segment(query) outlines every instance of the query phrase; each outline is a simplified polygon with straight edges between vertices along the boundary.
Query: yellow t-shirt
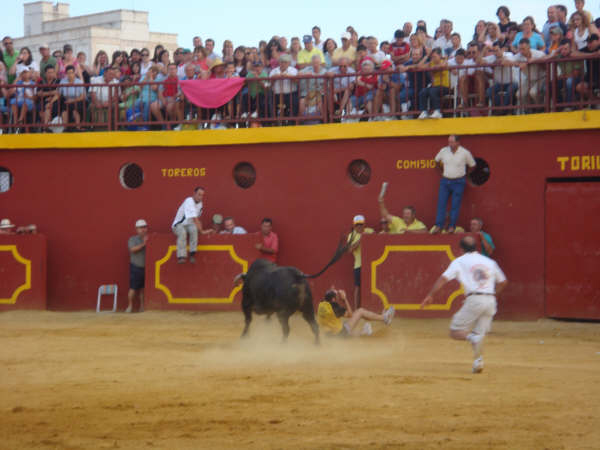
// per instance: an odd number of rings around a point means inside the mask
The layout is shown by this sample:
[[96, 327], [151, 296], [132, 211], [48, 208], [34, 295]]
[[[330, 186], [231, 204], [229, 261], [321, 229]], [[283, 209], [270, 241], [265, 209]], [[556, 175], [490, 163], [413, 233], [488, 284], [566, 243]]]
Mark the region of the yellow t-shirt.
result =
[[317, 54], [320, 55], [321, 61], [323, 63], [325, 63], [324, 55], [323, 54], [319, 48], [315, 47], [310, 51], [310, 52], [305, 49], [302, 49], [299, 53], [298, 51], [297, 59], [297, 63], [300, 64], [306, 64], [310, 65], [313, 55]]
[[321, 328], [325, 329], [328, 333], [337, 334], [343, 329], [343, 324], [342, 319], [336, 316], [330, 303], [326, 301], [321, 301], [318, 306], [317, 317], [317, 322]]
[[426, 229], [426, 226], [420, 221], [416, 219], [409, 225], [407, 226], [404, 220], [397, 216], [392, 216], [392, 219], [389, 225], [390, 230], [390, 234], [400, 234], [404, 233], [409, 230], [414, 231]]
[[[352, 253], [354, 257], [354, 269], [360, 268], [362, 264], [361, 257], [361, 249], [360, 244]], [[351, 232], [348, 236], [347, 241], [350, 242], [350, 246], [356, 244], [361, 238], [361, 234], [357, 233], [353, 233]], [[371, 228], [365, 227], [363, 234], [373, 234], [374, 230]], [[352, 236], [352, 240], [350, 240], [351, 238]]]
[[[449, 83], [449, 74], [448, 70], [443, 70], [439, 71], [432, 71], [432, 86], [440, 86], [449, 88], [450, 84]], [[432, 62], [430, 62], [429, 65], [432, 69], [437, 66]]]
[[332, 57], [332, 62], [338, 63], [341, 58], [344, 57], [348, 58], [350, 65], [354, 65], [356, 58], [356, 48], [352, 46], [349, 46], [348, 50], [344, 51], [343, 47], [339, 47], [334, 50]]

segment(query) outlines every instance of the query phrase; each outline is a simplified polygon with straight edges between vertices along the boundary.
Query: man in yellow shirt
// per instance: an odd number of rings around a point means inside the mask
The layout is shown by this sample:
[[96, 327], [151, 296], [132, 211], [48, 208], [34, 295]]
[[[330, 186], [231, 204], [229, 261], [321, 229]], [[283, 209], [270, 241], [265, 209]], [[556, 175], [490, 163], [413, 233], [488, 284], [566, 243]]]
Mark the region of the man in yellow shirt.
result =
[[[328, 334], [343, 337], [348, 337], [357, 335], [353, 331], [361, 319], [369, 321], [381, 321], [390, 326], [396, 310], [391, 306], [386, 309], [380, 314], [375, 313], [362, 308], [352, 311], [346, 296], [345, 291], [332, 289], [325, 293], [324, 300], [319, 303], [317, 314], [317, 322], [321, 328]], [[360, 335], [372, 335], [372, 328], [370, 323], [366, 322], [361, 331]], [[345, 307], [339, 305], [336, 301], [344, 301]], [[342, 321], [342, 317], [349, 320]]]
[[385, 205], [383, 198], [379, 198], [379, 202], [380, 212], [382, 219], [386, 219], [389, 225], [389, 234], [416, 233], [426, 233], [427, 229], [423, 222], [417, 220], [415, 207], [409, 206], [403, 207], [402, 218], [390, 214]]
[[374, 230], [371, 228], [365, 227], [365, 217], [362, 215], [356, 215], [353, 219], [353, 231], [348, 235], [347, 242], [349, 242], [349, 246], [348, 251], [353, 254], [354, 260], [354, 301], [356, 309], [360, 307], [360, 295], [361, 273], [361, 268], [362, 264], [360, 242], [363, 233], [368, 234], [373, 234]]
[[314, 47], [313, 43], [312, 36], [306, 34], [303, 38], [303, 42], [305, 48], [298, 52], [297, 59], [296, 69], [301, 70], [310, 65], [314, 55], [319, 55], [321, 60], [322, 64], [325, 64], [325, 59], [322, 51], [318, 48]]
[[342, 46], [335, 49], [333, 53], [332, 60], [333, 65], [336, 66], [340, 65], [341, 58], [347, 58], [350, 65], [354, 66], [356, 59], [356, 48], [352, 46], [350, 41], [351, 37], [350, 33], [344, 32], [341, 37]]

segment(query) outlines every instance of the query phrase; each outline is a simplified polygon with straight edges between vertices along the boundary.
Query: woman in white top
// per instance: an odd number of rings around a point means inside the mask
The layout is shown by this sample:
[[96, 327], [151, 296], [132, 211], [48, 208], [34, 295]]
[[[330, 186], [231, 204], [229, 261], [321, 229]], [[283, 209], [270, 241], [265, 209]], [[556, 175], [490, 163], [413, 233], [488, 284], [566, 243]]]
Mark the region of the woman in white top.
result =
[[140, 63], [140, 68], [141, 78], [143, 79], [145, 76], [147, 72], [152, 65], [153, 64], [150, 58], [149, 48], [142, 48], [141, 53], [142, 59]]
[[573, 50], [580, 50], [587, 46], [586, 40], [591, 34], [598, 33], [598, 30], [594, 24], [590, 23], [586, 15], [577, 11], [571, 15], [569, 22], [569, 29], [573, 36], [572, 42]]
[[36, 80], [39, 76], [39, 65], [33, 60], [31, 52], [28, 47], [23, 47], [20, 52], [15, 63], [9, 70], [9, 74], [18, 77], [24, 70], [28, 70], [32, 72], [32, 77], [30, 78]]

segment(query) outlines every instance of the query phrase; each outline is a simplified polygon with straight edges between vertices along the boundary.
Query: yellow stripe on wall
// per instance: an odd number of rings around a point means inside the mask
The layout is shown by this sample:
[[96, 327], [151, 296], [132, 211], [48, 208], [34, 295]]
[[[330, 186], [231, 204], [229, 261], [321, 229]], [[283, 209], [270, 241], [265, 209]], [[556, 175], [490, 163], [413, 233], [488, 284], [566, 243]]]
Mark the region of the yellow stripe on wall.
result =
[[300, 142], [397, 137], [434, 136], [453, 134], [466, 135], [501, 134], [549, 131], [595, 129], [600, 128], [600, 110], [584, 110], [580, 111], [510, 116], [391, 121], [385, 122], [363, 122], [348, 124], [333, 124], [218, 130], [136, 132], [132, 131], [94, 132], [55, 134], [50, 133], [40, 134], [0, 135], [0, 150], [43, 149], [161, 147], [195, 147], [271, 143]]

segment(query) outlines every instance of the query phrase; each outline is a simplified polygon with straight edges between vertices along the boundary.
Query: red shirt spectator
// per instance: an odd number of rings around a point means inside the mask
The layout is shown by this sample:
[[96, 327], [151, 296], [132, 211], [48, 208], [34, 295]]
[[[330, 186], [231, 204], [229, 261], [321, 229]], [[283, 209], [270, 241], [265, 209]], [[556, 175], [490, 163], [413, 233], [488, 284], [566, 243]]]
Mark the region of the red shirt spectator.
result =
[[278, 238], [277, 234], [272, 231], [272, 220], [269, 218], [264, 218], [261, 224], [262, 243], [256, 244], [256, 248], [261, 252], [261, 258], [269, 260], [273, 262], [277, 262], [278, 246]]
[[404, 32], [401, 30], [396, 30], [395, 35], [394, 34], [395, 39], [390, 46], [390, 52], [392, 57], [392, 61], [397, 64], [400, 64], [405, 62], [409, 59], [410, 45], [404, 41]]

